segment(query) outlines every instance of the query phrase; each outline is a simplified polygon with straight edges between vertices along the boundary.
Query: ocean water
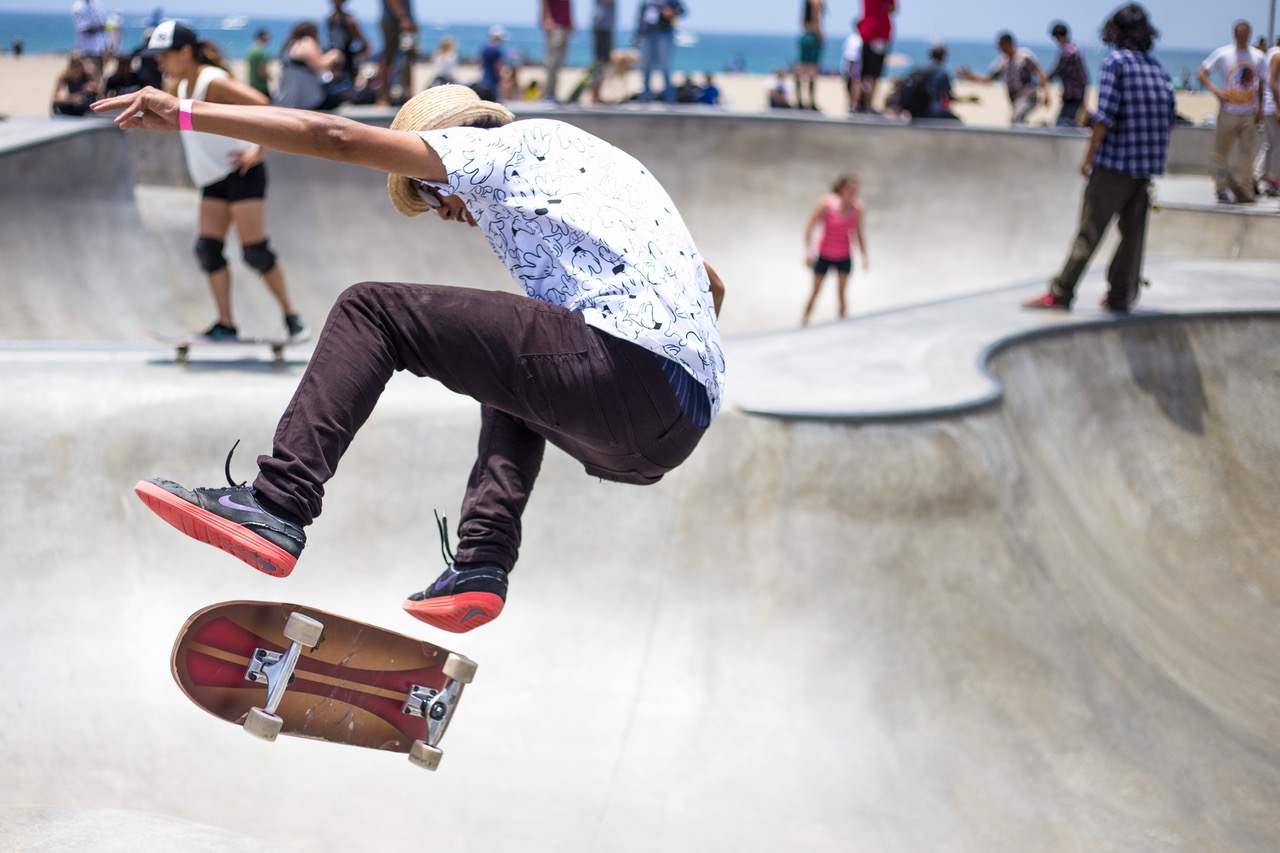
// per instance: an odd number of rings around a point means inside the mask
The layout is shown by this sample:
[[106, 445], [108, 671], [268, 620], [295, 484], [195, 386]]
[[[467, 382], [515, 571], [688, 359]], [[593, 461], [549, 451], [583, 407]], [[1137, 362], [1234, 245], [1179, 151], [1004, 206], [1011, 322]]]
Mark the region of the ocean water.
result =
[[[763, 74], [790, 66], [797, 57], [797, 33], [771, 35], [693, 31], [682, 33], [681, 45], [675, 50], [673, 64], [678, 73], [697, 73], [736, 70]], [[74, 35], [68, 14], [30, 13], [0, 10], [0, 51], [8, 52], [15, 37], [21, 37], [28, 53], [65, 53], [74, 47]], [[198, 17], [183, 20], [203, 38], [212, 39], [232, 58], [240, 58], [249, 50], [256, 30], [263, 27], [273, 35], [269, 49], [277, 50], [297, 19], [237, 16], [232, 18]], [[446, 34], [454, 38], [464, 59], [477, 56], [487, 37], [487, 26], [421, 22], [420, 37], [423, 51], [429, 52]], [[893, 77], [927, 60], [928, 40], [903, 37], [893, 44], [886, 74]], [[984, 72], [996, 56], [992, 42], [950, 42], [949, 68], [965, 65]], [[1155, 53], [1176, 81], [1190, 75], [1214, 46], [1198, 49], [1167, 49], [1158, 45]], [[535, 27], [504, 25], [508, 32], [507, 47], [526, 61], [538, 63], [543, 55], [543, 33]], [[125, 15], [121, 45], [126, 51], [140, 44], [148, 22], [145, 15]], [[575, 67], [591, 63], [591, 34], [579, 31], [571, 41], [567, 61]], [[838, 70], [844, 33], [829, 32], [821, 65], [828, 70]], [[1106, 49], [1101, 44], [1081, 43], [1094, 80]], [[1033, 51], [1048, 70], [1057, 54], [1056, 45], [1028, 43], [1024, 45]], [[376, 20], [359, 21], [375, 52], [381, 47], [381, 34]], [[629, 45], [632, 33], [619, 29], [614, 38], [619, 47]]]

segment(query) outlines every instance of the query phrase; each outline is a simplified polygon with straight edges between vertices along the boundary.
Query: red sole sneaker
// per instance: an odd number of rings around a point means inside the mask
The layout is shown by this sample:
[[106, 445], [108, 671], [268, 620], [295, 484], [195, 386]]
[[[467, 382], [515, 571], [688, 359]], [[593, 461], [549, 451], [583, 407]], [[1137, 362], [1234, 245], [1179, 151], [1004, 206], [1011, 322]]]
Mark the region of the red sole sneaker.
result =
[[207, 511], [145, 480], [135, 484], [135, 493], [159, 517], [191, 538], [218, 548], [266, 574], [281, 578], [289, 575], [296, 564], [296, 557], [241, 526]]
[[406, 599], [403, 603], [404, 610], [416, 618], [434, 627], [454, 633], [464, 633], [492, 621], [502, 612], [505, 603], [500, 596], [485, 592], [471, 592], [420, 600]]

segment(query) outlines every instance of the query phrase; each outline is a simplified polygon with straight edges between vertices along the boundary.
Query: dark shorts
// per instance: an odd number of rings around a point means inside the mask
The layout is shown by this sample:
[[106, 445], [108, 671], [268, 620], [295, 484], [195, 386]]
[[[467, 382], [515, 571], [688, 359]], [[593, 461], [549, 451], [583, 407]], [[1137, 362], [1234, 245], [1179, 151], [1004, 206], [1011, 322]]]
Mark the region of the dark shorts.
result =
[[863, 79], [873, 79], [877, 80], [881, 77], [885, 60], [885, 53], [877, 51], [869, 44], [864, 43], [861, 52], [861, 75]]
[[822, 39], [815, 33], [805, 31], [799, 39], [799, 63], [806, 65], [819, 65], [823, 46]]
[[223, 200], [229, 204], [249, 200], [260, 200], [265, 198], [267, 178], [264, 164], [258, 164], [243, 174], [237, 171], [232, 173], [225, 178], [203, 188], [202, 193], [203, 198]]
[[828, 271], [833, 269], [839, 274], [849, 275], [852, 270], [852, 257], [839, 260], [832, 260], [819, 256], [814, 265], [813, 270], [816, 275], [825, 275]]

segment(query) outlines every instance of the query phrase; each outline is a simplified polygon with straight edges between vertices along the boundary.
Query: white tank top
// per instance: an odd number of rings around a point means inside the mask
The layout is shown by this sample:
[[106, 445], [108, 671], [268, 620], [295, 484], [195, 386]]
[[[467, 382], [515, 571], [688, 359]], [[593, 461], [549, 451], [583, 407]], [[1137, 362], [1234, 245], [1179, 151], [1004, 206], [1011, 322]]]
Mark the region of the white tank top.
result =
[[1266, 64], [1264, 75], [1264, 85], [1263, 100], [1264, 116], [1274, 116], [1276, 111], [1276, 102], [1271, 90], [1271, 83], [1274, 82], [1270, 79], [1272, 58], [1280, 52], [1280, 47], [1272, 47], [1266, 52], [1265, 57]]
[[[196, 132], [180, 132], [190, 177], [197, 188], [202, 188], [223, 179], [234, 170], [233, 162], [243, 152], [254, 148], [254, 144], [219, 135]], [[230, 77], [227, 72], [214, 66], [204, 66], [199, 73], [193, 94], [187, 94], [187, 81], [181, 80], [178, 86], [178, 98], [204, 101], [211, 80]]]

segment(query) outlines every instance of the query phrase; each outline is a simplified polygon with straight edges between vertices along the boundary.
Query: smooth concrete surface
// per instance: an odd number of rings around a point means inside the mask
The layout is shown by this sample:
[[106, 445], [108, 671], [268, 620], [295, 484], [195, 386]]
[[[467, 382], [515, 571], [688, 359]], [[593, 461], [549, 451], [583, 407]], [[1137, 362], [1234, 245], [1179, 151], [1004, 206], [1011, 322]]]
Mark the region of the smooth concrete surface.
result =
[[[7, 702], [0, 705], [0, 802], [29, 816], [6, 823], [15, 849], [116, 850], [124, 837], [165, 845], [178, 822], [202, 839], [222, 832], [289, 850], [768, 851], [1274, 850], [1280, 844], [1279, 589], [1276, 578], [1280, 330], [1277, 261], [1153, 258], [1140, 311], [1123, 319], [1097, 313], [1105, 257], [1085, 280], [1073, 314], [1031, 314], [1013, 307], [1044, 287], [1038, 269], [991, 257], [1001, 276], [981, 288], [961, 270], [954, 293], [800, 331], [746, 321], [725, 339], [730, 378], [726, 409], [687, 465], [649, 489], [599, 483], [552, 450], [526, 515], [525, 540], [505, 614], [494, 624], [460, 637], [435, 633], [401, 613], [398, 602], [441, 569], [432, 508], [455, 517], [474, 450], [477, 406], [428, 382], [397, 376], [341, 465], [297, 571], [284, 581], [267, 577], [161, 523], [131, 493], [139, 476], [164, 475], [193, 486], [219, 484], [226, 452], [240, 438], [232, 476], [249, 477], [303, 368], [304, 348], [286, 368], [211, 351], [183, 370], [131, 331], [151, 310], [106, 267], [104, 291], [126, 317], [115, 341], [106, 317], [87, 317], [82, 342], [8, 340], [0, 346], [0, 568], [8, 583], [1, 629]], [[193, 610], [236, 597], [304, 602], [444, 643], [480, 663], [434, 775], [400, 757], [290, 739], [266, 745], [190, 706], [167, 673], [173, 635]], [[123, 236], [109, 220], [79, 219], [76, 239], [110, 246], [179, 239], [151, 223], [180, 190], [129, 186], [116, 211], [132, 209], [144, 228]], [[70, 318], [69, 295], [92, 300], [94, 291], [6, 241], [4, 259], [34, 271], [50, 313]], [[979, 202], [997, 229], [1066, 251], [1059, 218], [1023, 221], [1016, 205]], [[33, 216], [63, 203], [34, 191], [22, 198]], [[747, 304], [773, 282], [740, 276]], [[698, 133], [686, 127], [671, 142], [684, 155]], [[281, 194], [305, 188], [282, 167]]]
[[79, 850], [101, 853], [244, 853], [269, 853], [276, 848], [254, 838], [206, 827], [190, 822], [123, 809], [106, 808], [77, 810], [68, 808], [23, 806], [0, 806], [0, 848], [11, 853], [60, 853]]
[[[850, 171], [861, 178], [870, 266], [856, 270], [849, 291], [850, 311], [860, 314], [1049, 277], [1064, 260], [1075, 228], [1082, 183], [1076, 169], [1085, 144], [1080, 134], [931, 127], [811, 118], [709, 114], [567, 111], [557, 114], [629, 150], [650, 166], [668, 188], [708, 260], [720, 271], [732, 293], [722, 327], [729, 333], [787, 329], [797, 324], [810, 288], [804, 263], [803, 226], [816, 203], [838, 175]], [[174, 178], [182, 153], [176, 137], [121, 132], [102, 120], [91, 120], [78, 136], [0, 151], [0, 185], [20, 207], [0, 231], [0, 284], [8, 295], [8, 309], [0, 317], [0, 339], [136, 339], [144, 327], [171, 333], [205, 328], [213, 320], [210, 297], [192, 253], [199, 195]], [[319, 322], [341, 289], [363, 280], [420, 281], [495, 288], [514, 286], [477, 229], [397, 216], [385, 198], [385, 177], [372, 170], [283, 155], [269, 156], [268, 227], [296, 302], [312, 323]], [[1280, 225], [1170, 207], [1152, 219], [1151, 252], [1154, 256], [1265, 257]], [[275, 304], [242, 259], [234, 235], [228, 243], [239, 325], [248, 333], [271, 334], [283, 324]], [[814, 317], [836, 314], [830, 285]]]

